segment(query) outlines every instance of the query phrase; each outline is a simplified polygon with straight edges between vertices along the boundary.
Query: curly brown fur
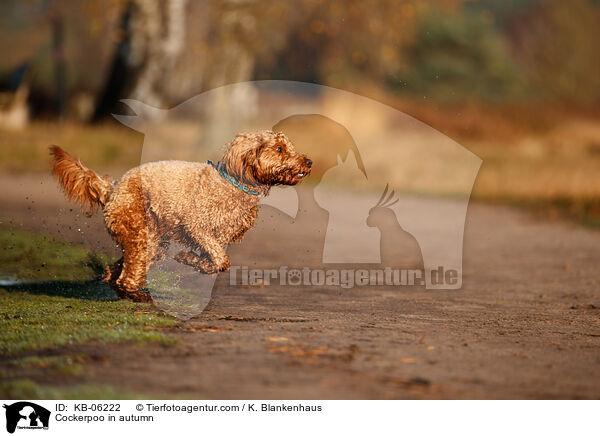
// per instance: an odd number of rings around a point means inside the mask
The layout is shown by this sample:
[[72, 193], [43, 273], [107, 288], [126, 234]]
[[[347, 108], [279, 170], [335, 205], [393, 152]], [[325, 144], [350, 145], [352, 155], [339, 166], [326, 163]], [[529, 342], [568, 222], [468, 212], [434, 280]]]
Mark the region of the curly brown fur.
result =
[[[54, 156], [53, 172], [69, 198], [91, 206], [103, 206], [105, 222], [110, 233], [123, 251], [123, 258], [106, 270], [104, 277], [120, 297], [138, 301], [151, 301], [151, 297], [142, 290], [145, 285], [145, 277], [151, 264], [164, 256], [170, 241], [177, 241], [191, 248], [175, 255], [176, 260], [206, 274], [212, 274], [229, 269], [230, 262], [226, 252], [227, 245], [241, 238], [255, 224], [260, 196], [246, 193], [223, 178], [213, 166], [203, 163], [176, 161], [164, 161], [145, 164], [128, 171], [113, 188], [108, 178], [100, 177], [56, 146], [51, 151]], [[229, 144], [222, 161], [226, 172], [251, 190], [267, 195], [272, 185], [295, 185], [311, 172], [312, 160], [296, 152], [285, 134], [269, 131], [262, 131], [257, 133], [241, 133]]]
[[72, 200], [76, 201], [83, 207], [88, 207], [93, 211], [97, 205], [105, 206], [112, 184], [110, 178], [106, 176], [101, 176], [84, 166], [80, 161], [75, 159], [58, 146], [50, 146], [50, 152], [53, 157], [52, 170], [53, 174], [57, 179], [67, 197]]

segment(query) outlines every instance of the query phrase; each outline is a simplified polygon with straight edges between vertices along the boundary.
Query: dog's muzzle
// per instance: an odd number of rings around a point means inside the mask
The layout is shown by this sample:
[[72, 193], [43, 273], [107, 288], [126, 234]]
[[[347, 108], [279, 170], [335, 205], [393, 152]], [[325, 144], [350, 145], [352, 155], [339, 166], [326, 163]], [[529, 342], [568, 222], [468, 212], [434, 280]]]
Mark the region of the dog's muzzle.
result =
[[303, 163], [304, 169], [303, 167], [303, 171], [300, 172], [295, 175], [295, 178], [300, 179], [301, 179], [310, 174], [312, 166], [312, 160], [308, 158], [306, 158]]

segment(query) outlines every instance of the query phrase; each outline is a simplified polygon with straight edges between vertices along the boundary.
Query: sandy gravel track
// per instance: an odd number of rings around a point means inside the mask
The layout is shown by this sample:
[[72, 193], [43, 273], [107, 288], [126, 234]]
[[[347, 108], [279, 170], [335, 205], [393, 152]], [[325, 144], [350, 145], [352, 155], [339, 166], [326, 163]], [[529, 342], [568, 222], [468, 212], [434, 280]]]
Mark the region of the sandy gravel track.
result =
[[[347, 289], [320, 287], [230, 286], [228, 273], [218, 278], [209, 307], [199, 316], [183, 323], [173, 334], [182, 338], [182, 344], [174, 347], [151, 346], [143, 349], [125, 345], [103, 346], [93, 344], [80, 347], [98, 358], [88, 366], [82, 380], [91, 383], [108, 383], [127, 390], [199, 398], [594, 398], [600, 398], [600, 233], [559, 221], [541, 221], [521, 211], [498, 206], [471, 204], [465, 234], [463, 289], [456, 291], [428, 291], [421, 288], [361, 288]], [[115, 250], [99, 218], [84, 218], [75, 206], [67, 203], [49, 178], [0, 176], [1, 219], [26, 228], [58, 233], [68, 239], [106, 250]], [[266, 220], [262, 220], [241, 245], [230, 250], [233, 265], [265, 266], [288, 259], [291, 265], [302, 246], [317, 237], [296, 227], [292, 238], [293, 244], [279, 244], [274, 238]]]

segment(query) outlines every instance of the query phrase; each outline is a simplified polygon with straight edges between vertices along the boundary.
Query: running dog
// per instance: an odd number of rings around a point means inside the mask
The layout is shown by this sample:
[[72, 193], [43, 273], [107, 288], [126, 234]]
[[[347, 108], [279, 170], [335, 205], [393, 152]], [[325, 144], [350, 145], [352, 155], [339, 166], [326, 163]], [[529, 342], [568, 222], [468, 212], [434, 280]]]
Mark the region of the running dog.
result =
[[284, 134], [271, 131], [263, 131], [255, 133], [241, 133], [229, 144], [222, 160], [215, 164], [179, 161], [163, 161], [144, 164], [130, 170], [118, 182], [97, 174], [57, 146], [51, 146], [50, 151], [53, 157], [52, 170], [66, 196], [92, 211], [98, 206], [102, 208], [107, 229], [123, 252], [122, 258], [105, 270], [104, 278], [116, 292], [119, 297], [138, 302], [152, 302], [151, 296], [145, 291], [146, 275], [152, 263], [165, 256], [170, 241], [177, 241], [190, 249], [182, 250], [174, 257], [178, 262], [188, 265], [205, 274], [214, 274], [228, 269], [231, 264], [225, 250], [229, 244], [240, 239], [255, 224], [260, 197], [268, 194], [273, 185], [296, 185], [311, 172], [312, 161], [304, 155], [296, 152], [291, 142]]

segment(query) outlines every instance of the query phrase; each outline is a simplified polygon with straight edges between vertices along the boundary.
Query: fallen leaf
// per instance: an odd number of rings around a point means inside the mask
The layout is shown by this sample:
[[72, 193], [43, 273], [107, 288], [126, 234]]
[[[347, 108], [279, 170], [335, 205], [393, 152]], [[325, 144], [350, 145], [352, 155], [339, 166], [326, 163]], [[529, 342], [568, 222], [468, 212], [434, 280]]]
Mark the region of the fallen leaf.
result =
[[288, 341], [291, 339], [284, 337], [266, 337], [265, 340], [275, 342], [283, 342]]

